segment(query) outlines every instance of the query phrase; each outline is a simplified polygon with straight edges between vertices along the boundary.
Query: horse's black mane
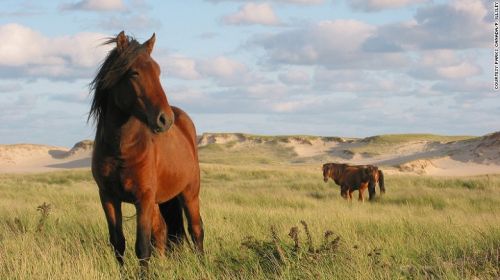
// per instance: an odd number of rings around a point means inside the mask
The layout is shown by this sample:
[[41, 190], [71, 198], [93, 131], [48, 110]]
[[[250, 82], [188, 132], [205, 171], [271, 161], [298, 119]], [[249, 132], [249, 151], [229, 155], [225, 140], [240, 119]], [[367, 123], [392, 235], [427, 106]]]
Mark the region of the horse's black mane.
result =
[[[89, 85], [91, 93], [93, 91], [93, 97], [88, 117], [88, 121], [92, 118], [99, 128], [100, 122], [104, 116], [107, 104], [107, 90], [116, 84], [128, 70], [137, 57], [146, 48], [135, 39], [135, 38], [127, 36], [127, 46], [123, 49], [119, 51], [117, 47], [113, 48], [108, 54], [106, 58], [101, 65], [95, 77]], [[116, 44], [118, 40], [115, 38], [110, 38], [102, 45]]]

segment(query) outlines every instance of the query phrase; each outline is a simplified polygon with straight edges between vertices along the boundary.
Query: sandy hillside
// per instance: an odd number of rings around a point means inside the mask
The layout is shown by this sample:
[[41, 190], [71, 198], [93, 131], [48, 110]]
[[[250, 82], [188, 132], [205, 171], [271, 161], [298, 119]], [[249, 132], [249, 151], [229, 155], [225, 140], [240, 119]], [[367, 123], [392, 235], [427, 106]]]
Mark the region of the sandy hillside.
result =
[[406, 173], [451, 176], [461, 176], [500, 173], [500, 131], [480, 137], [462, 136], [443, 136], [426, 134], [384, 135], [357, 139], [353, 138], [307, 136], [261, 136], [242, 134], [216, 133], [206, 133], [199, 138], [199, 147], [218, 145], [224, 147], [226, 152], [240, 152], [246, 149], [251, 149], [257, 144], [289, 148], [296, 156], [289, 161], [295, 163], [309, 163], [342, 162], [353, 164], [373, 164], [381, 166], [390, 173]]
[[[383, 135], [364, 138], [351, 138], [308, 136], [263, 136], [238, 133], [206, 133], [198, 137], [198, 142], [200, 149], [200, 155], [208, 154], [211, 148], [216, 147], [216, 158], [245, 158], [261, 151], [263, 158], [276, 151], [283, 151], [279, 158], [271, 162], [276, 162], [292, 164], [321, 164], [327, 162], [342, 162], [354, 164], [375, 164], [380, 166], [389, 173], [418, 174], [453, 176], [459, 176], [500, 173], [500, 131], [480, 137], [460, 136], [444, 136], [425, 134]], [[88, 168], [90, 164], [92, 145], [92, 141], [87, 140], [76, 143], [72, 149], [53, 146], [24, 144], [6, 145], [0, 145], [0, 173], [21, 172], [35, 172], [79, 168]]]
[[62, 147], [44, 145], [24, 144], [0, 145], [0, 173], [40, 172], [78, 168], [86, 168], [90, 166], [91, 153], [92, 147], [92, 141], [85, 140], [77, 143], [70, 149]]

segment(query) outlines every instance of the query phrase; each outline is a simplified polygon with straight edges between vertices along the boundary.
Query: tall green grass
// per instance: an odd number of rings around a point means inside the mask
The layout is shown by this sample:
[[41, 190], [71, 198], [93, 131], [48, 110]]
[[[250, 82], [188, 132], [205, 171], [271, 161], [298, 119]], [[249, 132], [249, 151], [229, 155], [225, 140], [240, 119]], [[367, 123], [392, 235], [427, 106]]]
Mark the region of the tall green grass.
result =
[[[348, 202], [339, 197], [339, 187], [330, 182], [324, 184], [319, 166], [269, 165], [239, 165], [203, 163], [201, 202], [206, 234], [204, 256], [197, 256], [185, 246], [163, 258], [156, 257], [151, 260], [150, 273], [152, 279], [460, 279], [499, 279], [500, 228], [500, 175], [459, 178], [448, 178], [386, 175], [387, 194], [370, 203]], [[125, 232], [127, 240], [126, 265], [120, 272], [109, 245], [105, 219], [98, 198], [97, 190], [88, 170], [38, 174], [0, 175], [0, 279], [128, 279], [137, 276], [138, 265], [133, 250], [135, 231], [134, 208], [124, 204]], [[45, 210], [36, 208], [44, 203], [50, 204], [50, 208]]]

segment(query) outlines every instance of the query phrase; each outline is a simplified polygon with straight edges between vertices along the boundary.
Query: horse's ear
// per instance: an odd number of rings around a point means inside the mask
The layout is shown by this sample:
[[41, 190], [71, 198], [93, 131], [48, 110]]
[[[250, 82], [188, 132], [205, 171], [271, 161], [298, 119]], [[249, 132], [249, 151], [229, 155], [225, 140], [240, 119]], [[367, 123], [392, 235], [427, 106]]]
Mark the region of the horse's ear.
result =
[[155, 34], [154, 32], [150, 39], [145, 42], [144, 45], [146, 48], [149, 54], [151, 54], [152, 51], [154, 47], [155, 41]]
[[128, 39], [124, 32], [125, 31], [121, 31], [118, 35], [116, 39], [117, 47], [117, 48], [119, 52], [123, 52], [128, 46], [129, 42], [128, 43]]

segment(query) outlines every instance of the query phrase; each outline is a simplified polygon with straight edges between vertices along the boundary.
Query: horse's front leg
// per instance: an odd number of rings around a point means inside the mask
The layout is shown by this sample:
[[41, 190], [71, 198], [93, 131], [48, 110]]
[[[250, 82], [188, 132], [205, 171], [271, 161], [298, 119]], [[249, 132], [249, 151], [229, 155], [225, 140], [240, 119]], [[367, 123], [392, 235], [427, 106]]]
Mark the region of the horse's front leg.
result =
[[196, 251], [200, 253], [204, 253], [203, 240], [204, 242], [204, 233], [203, 222], [200, 214], [199, 199], [199, 183], [197, 184], [193, 184], [187, 187], [183, 192], [184, 206], [186, 210], [186, 215], [188, 222], [188, 229], [196, 250]]
[[362, 189], [359, 190], [358, 201], [363, 202], [364, 202], [364, 190]]
[[166, 248], [167, 234], [167, 229], [165, 221], [163, 218], [158, 204], [155, 204], [152, 219], [152, 242], [157, 252], [161, 256], [163, 256]]
[[145, 191], [142, 195], [138, 197], [138, 201], [135, 203], [137, 214], [137, 228], [135, 248], [136, 256], [138, 257], [140, 264], [142, 268], [147, 268], [149, 259], [151, 257], [152, 249], [151, 237], [152, 229], [153, 222], [152, 221], [154, 210], [156, 205], [154, 200], [153, 191]]
[[341, 187], [341, 197], [342, 197], [347, 200], [348, 198], [348, 187], [342, 186]]
[[110, 242], [114, 248], [114, 252], [119, 264], [123, 266], [124, 262], [125, 240], [122, 227], [122, 221], [121, 202], [115, 198], [114, 198], [101, 189], [100, 189], [99, 193], [102, 206], [105, 213], [106, 218], [110, 237]]

